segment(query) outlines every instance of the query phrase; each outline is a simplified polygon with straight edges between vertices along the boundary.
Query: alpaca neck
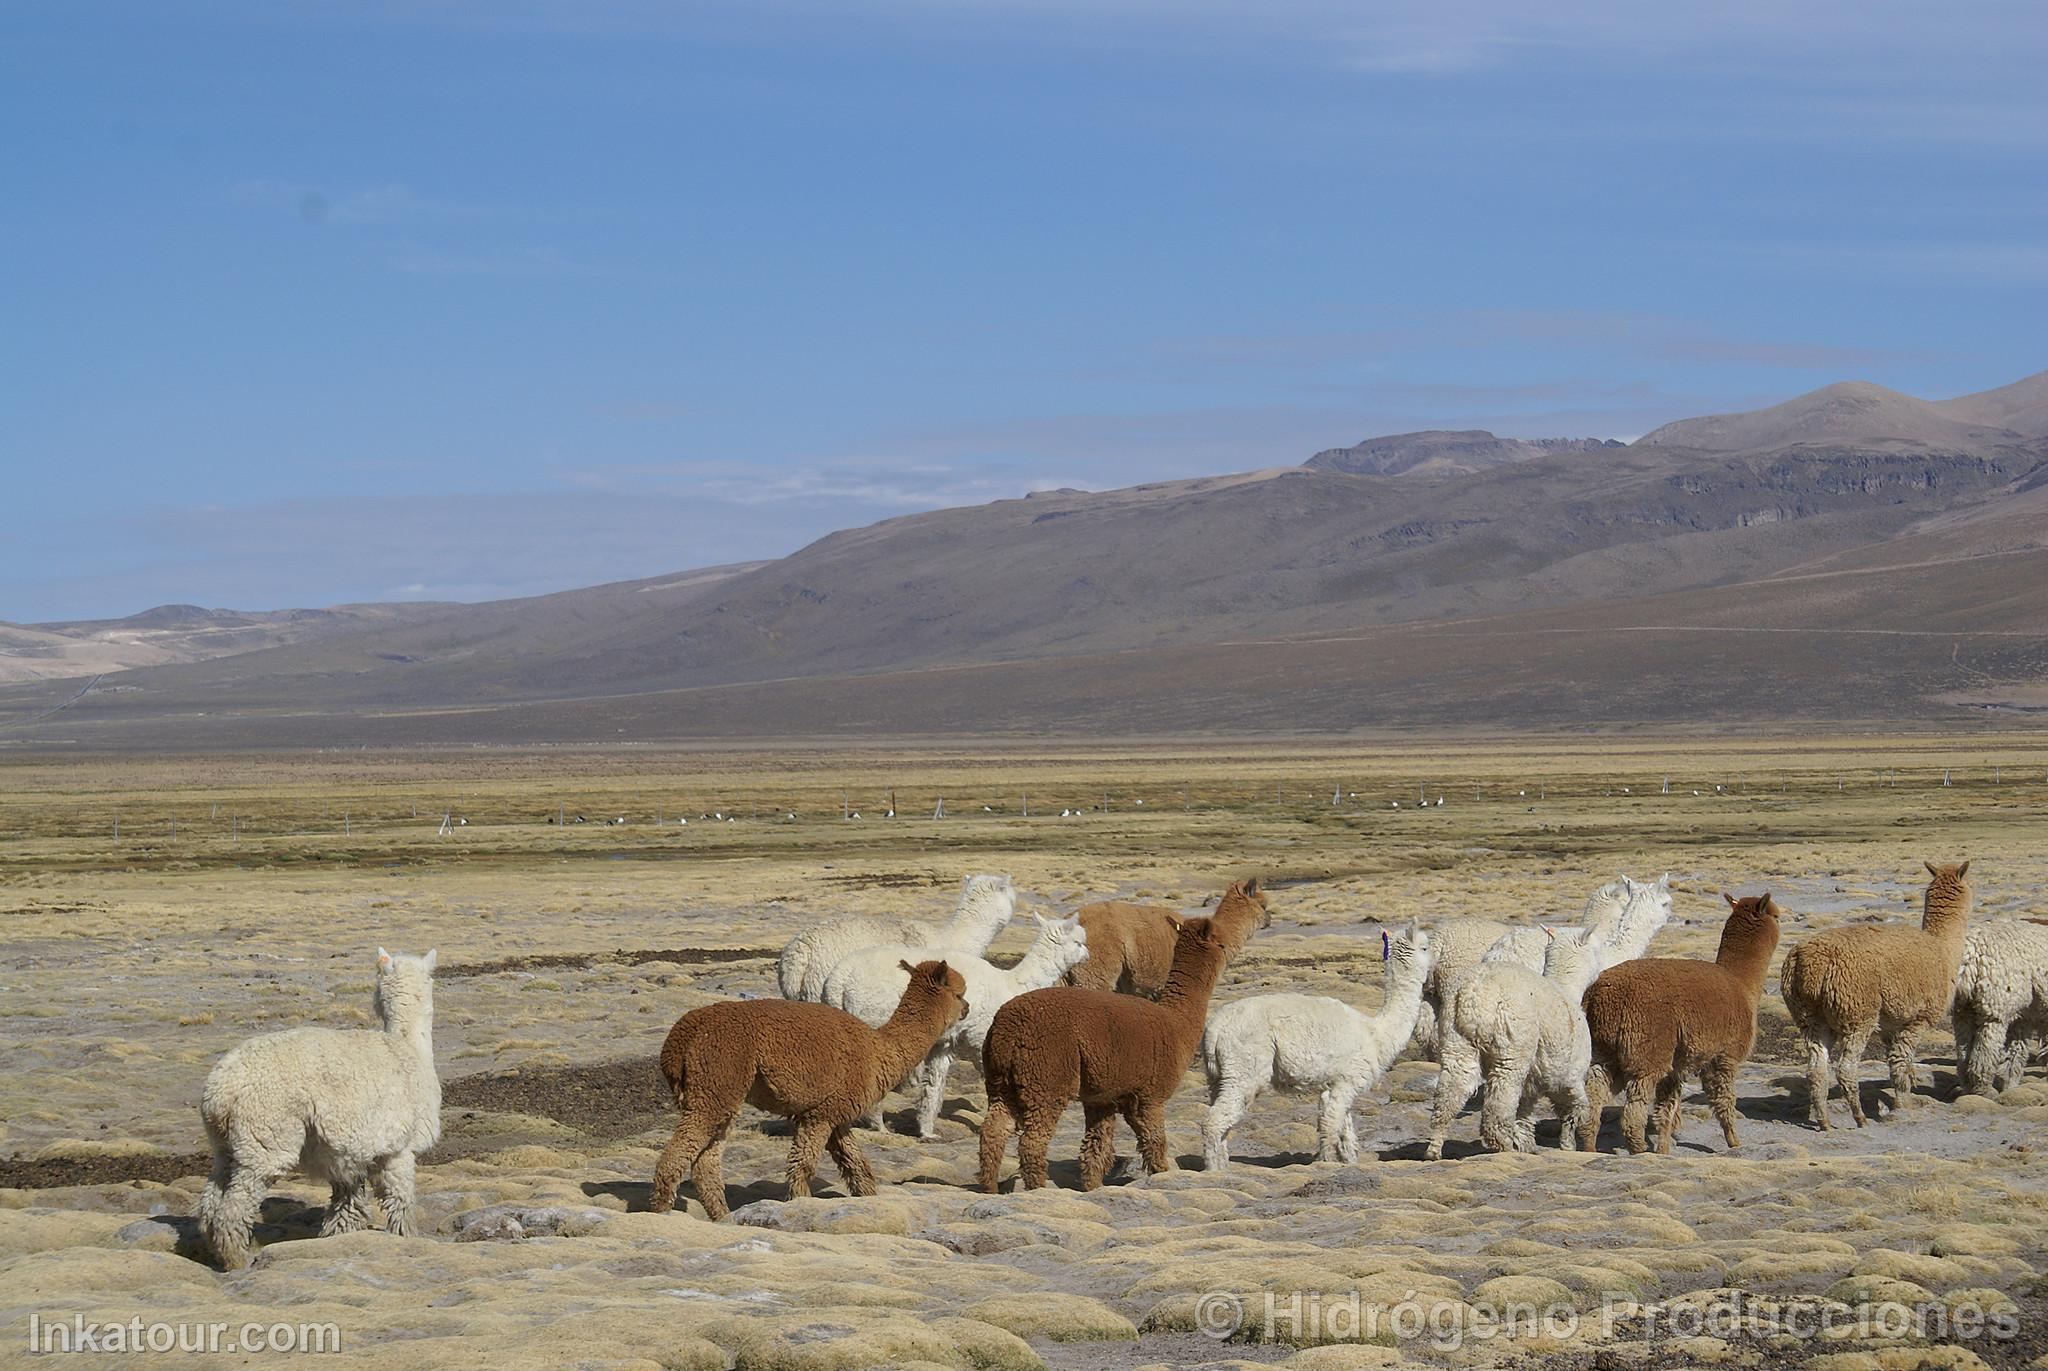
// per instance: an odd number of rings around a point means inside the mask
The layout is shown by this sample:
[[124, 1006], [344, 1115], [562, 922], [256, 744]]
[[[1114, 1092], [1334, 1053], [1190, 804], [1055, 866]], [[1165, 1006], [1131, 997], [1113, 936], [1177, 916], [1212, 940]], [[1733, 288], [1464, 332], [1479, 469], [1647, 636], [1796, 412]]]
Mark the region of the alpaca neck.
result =
[[1225, 897], [1209, 920], [1223, 938], [1226, 945], [1233, 950], [1242, 947], [1259, 924], [1262, 908], [1253, 899], [1233, 892]]
[[1952, 945], [1959, 952], [1966, 933], [1973, 896], [1968, 886], [1938, 888], [1930, 886], [1924, 898], [1922, 928], [1925, 933]]
[[1199, 1028], [1205, 1015], [1208, 1001], [1222, 969], [1223, 959], [1219, 952], [1208, 951], [1199, 946], [1184, 943], [1177, 950], [1158, 1003], [1191, 1021]]
[[1760, 998], [1770, 962], [1776, 947], [1777, 937], [1774, 930], [1738, 928], [1726, 928], [1715, 961], [1743, 987], [1753, 1001]]
[[923, 996], [906, 995], [888, 1022], [876, 1031], [883, 1074], [893, 1081], [908, 1073], [909, 1068], [923, 1059], [948, 1026], [947, 1016], [934, 997], [928, 994]]
[[977, 940], [985, 947], [1008, 919], [1008, 913], [997, 899], [986, 898], [974, 898], [963, 904], [948, 921], [944, 929], [943, 946], [965, 946]]
[[1570, 1003], [1576, 1006], [1600, 971], [1598, 957], [1582, 956], [1565, 966], [1557, 968], [1555, 974], [1547, 975], [1546, 979], [1550, 980]]
[[1426, 978], [1418, 969], [1401, 963], [1389, 963], [1382, 1005], [1375, 1019], [1390, 1028], [1396, 1041], [1405, 1041], [1413, 1032], [1418, 1018]]
[[385, 1026], [386, 1033], [414, 1050], [430, 1064], [433, 1056], [431, 1015], [414, 1012], [404, 1012], [390, 1017]]
[[1040, 988], [1051, 985], [1067, 969], [1060, 961], [1061, 945], [1049, 939], [1041, 939], [1033, 943], [1026, 953], [1009, 973], [1013, 984], [1021, 987]]

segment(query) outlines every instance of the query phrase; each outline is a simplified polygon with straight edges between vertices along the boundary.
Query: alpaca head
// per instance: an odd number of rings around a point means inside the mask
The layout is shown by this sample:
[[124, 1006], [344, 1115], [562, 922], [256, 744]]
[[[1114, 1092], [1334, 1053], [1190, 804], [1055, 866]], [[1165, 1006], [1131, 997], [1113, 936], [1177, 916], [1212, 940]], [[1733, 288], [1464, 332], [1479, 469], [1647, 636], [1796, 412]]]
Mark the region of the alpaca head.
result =
[[1224, 904], [1236, 899], [1247, 901], [1257, 909], [1257, 918], [1254, 927], [1263, 929], [1271, 926], [1272, 918], [1266, 894], [1256, 876], [1241, 882], [1235, 883], [1229, 887], [1218, 906], [1220, 912]]
[[1419, 985], [1427, 976], [1435, 961], [1435, 953], [1429, 933], [1412, 920], [1394, 934], [1383, 931], [1383, 956], [1387, 966], [1386, 974], [1390, 983], [1399, 978], [1407, 978]]
[[1169, 981], [1188, 977], [1213, 983], [1234, 950], [1231, 938], [1208, 917], [1184, 920], [1178, 927]]
[[1931, 862], [1922, 862], [1930, 876], [1928, 893], [1931, 897], [1937, 889], [1967, 894], [1969, 890], [1967, 878], [1971, 862], [1966, 860], [1958, 864], [1938, 866]]
[[1055, 972], [1063, 974], [1087, 958], [1086, 932], [1077, 915], [1051, 920], [1034, 913], [1040, 932], [1033, 946], [1026, 954], [1027, 959], [1035, 953], [1049, 958]]
[[396, 1030], [430, 1018], [432, 1010], [432, 978], [437, 962], [437, 950], [431, 950], [423, 956], [393, 954], [380, 947], [377, 952], [373, 1010], [386, 1028]]
[[1769, 892], [1739, 899], [1724, 890], [1724, 897], [1731, 910], [1721, 939], [1722, 960], [1738, 949], [1752, 953], [1760, 949], [1766, 962], [1779, 940], [1779, 909]]
[[1635, 883], [1625, 875], [1596, 889], [1587, 899], [1582, 921], [1585, 928], [1611, 931], [1620, 921], [1628, 908]]
[[1010, 876], [997, 874], [979, 874], [964, 877], [958, 909], [985, 915], [998, 923], [1006, 923], [1015, 912], [1016, 892]]
[[1619, 918], [1609, 928], [1605, 964], [1611, 966], [1617, 961], [1639, 956], [1657, 932], [1668, 922], [1672, 912], [1672, 900], [1668, 873], [1653, 882], [1638, 882], [1624, 875], [1621, 882], [1626, 898]]
[[1552, 935], [1546, 943], [1543, 974], [1547, 979], [1558, 982], [1566, 988], [1574, 999], [1600, 973], [1610, 946], [1610, 934], [1606, 929], [1594, 927], [1581, 938], [1559, 938]]
[[955, 1024], [969, 1012], [969, 1004], [965, 997], [966, 984], [964, 976], [941, 959], [912, 965], [907, 961], [899, 961], [899, 967], [909, 973], [910, 979], [898, 1008], [898, 1014], [915, 1005], [933, 1004], [938, 1005], [944, 1026]]

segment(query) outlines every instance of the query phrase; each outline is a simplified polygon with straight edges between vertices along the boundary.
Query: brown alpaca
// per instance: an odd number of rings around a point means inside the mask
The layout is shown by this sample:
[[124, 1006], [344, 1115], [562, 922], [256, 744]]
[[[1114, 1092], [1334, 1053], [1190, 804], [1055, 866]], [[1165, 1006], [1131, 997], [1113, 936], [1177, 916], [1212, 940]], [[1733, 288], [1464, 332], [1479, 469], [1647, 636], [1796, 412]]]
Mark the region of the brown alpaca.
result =
[[726, 1135], [743, 1102], [795, 1122], [788, 1168], [789, 1197], [806, 1197], [822, 1150], [828, 1150], [854, 1196], [875, 1193], [873, 1173], [851, 1132], [853, 1126], [924, 1058], [938, 1039], [967, 1012], [964, 977], [941, 960], [906, 968], [912, 976], [891, 1019], [878, 1030], [840, 1009], [818, 1004], [777, 1000], [726, 1001], [693, 1010], [676, 1021], [663, 1046], [659, 1063], [682, 1116], [656, 1167], [651, 1209], [670, 1212], [684, 1172], [688, 1169], [709, 1219], [728, 1218], [720, 1163]]
[[1587, 1082], [1589, 1109], [1580, 1137], [1580, 1150], [1594, 1151], [1611, 1081], [1626, 1097], [1620, 1121], [1625, 1144], [1633, 1154], [1648, 1150], [1646, 1131], [1654, 1091], [1658, 1131], [1657, 1152], [1669, 1155], [1674, 1143], [1685, 1078], [1698, 1074], [1730, 1148], [1738, 1147], [1734, 1086], [1737, 1069], [1746, 1061], [1754, 1044], [1757, 1010], [1769, 965], [1779, 939], [1778, 909], [1768, 894], [1739, 900], [1724, 894], [1731, 908], [1714, 962], [1680, 959], [1639, 959], [1621, 963], [1604, 972], [1587, 990], [1582, 1001], [1591, 1037], [1592, 1065]]
[[1019, 1128], [1018, 1149], [1022, 1188], [1045, 1187], [1049, 1140], [1068, 1103], [1078, 1097], [1084, 1108], [1086, 1132], [1079, 1156], [1083, 1190], [1099, 1188], [1114, 1159], [1114, 1123], [1119, 1112], [1134, 1131], [1148, 1174], [1168, 1167], [1163, 1107], [1183, 1080], [1201, 1040], [1210, 995], [1229, 954], [1224, 932], [1211, 920], [1188, 920], [1180, 931], [1171, 970], [1158, 1001], [1096, 989], [1055, 987], [1033, 991], [1009, 1001], [995, 1016], [982, 1051], [989, 1106], [980, 1132], [980, 1180], [983, 1190], [996, 1192], [1002, 1160], [1013, 1127]]
[[1925, 864], [1930, 875], [1920, 929], [1899, 925], [1840, 927], [1810, 937], [1791, 948], [1781, 970], [1780, 983], [1787, 1010], [1808, 1044], [1809, 1119], [1823, 1131], [1831, 1127], [1827, 1107], [1830, 1055], [1834, 1057], [1834, 1076], [1858, 1128], [1867, 1123], [1859, 1095], [1860, 1060], [1868, 1039], [1875, 1031], [1886, 1046], [1895, 1111], [1909, 1107], [1916, 1080], [1914, 1053], [1919, 1033], [1950, 1013], [1973, 897], [1966, 862], [1952, 866]]
[[[1064, 985], [1157, 997], [1167, 981], [1184, 916], [1165, 907], [1106, 900], [1081, 907], [1076, 914], [1086, 932], [1089, 957], [1066, 974]], [[1218, 924], [1233, 957], [1256, 929], [1270, 926], [1272, 917], [1255, 879], [1227, 893], [1211, 920]]]

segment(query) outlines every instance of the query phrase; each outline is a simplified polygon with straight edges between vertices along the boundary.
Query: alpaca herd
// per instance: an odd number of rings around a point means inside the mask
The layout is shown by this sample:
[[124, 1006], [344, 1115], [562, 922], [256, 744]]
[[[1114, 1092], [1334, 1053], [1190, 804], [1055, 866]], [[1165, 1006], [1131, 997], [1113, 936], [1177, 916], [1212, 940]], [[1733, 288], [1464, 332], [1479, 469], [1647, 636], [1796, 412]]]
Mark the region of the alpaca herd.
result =
[[[1728, 914], [1713, 962], [1643, 956], [1672, 913], [1671, 882], [1620, 879], [1593, 892], [1580, 926], [1550, 928], [1466, 919], [1382, 931], [1383, 996], [1370, 1015], [1334, 998], [1280, 992], [1209, 1006], [1225, 967], [1273, 917], [1257, 879], [1232, 884], [1206, 918], [1121, 901], [1085, 905], [1069, 918], [1044, 919], [1023, 958], [1004, 968], [983, 956], [1017, 909], [1009, 878], [971, 875], [944, 923], [843, 919], [799, 933], [776, 966], [783, 997], [721, 1001], [685, 1013], [669, 1031], [657, 1058], [679, 1118], [655, 1168], [650, 1207], [668, 1213], [686, 1175], [710, 1220], [729, 1218], [720, 1157], [743, 1104], [792, 1121], [788, 1193], [804, 1197], [823, 1154], [830, 1154], [854, 1196], [876, 1191], [857, 1130], [881, 1127], [881, 1101], [901, 1085], [916, 1090], [918, 1136], [934, 1139], [953, 1058], [980, 1059], [988, 1096], [980, 1127], [978, 1184], [993, 1193], [1014, 1133], [1022, 1189], [1047, 1185], [1050, 1138], [1069, 1104], [1082, 1104], [1081, 1187], [1100, 1187], [1114, 1162], [1116, 1120], [1129, 1124], [1148, 1174], [1170, 1167], [1164, 1109], [1196, 1062], [1208, 1080], [1203, 1166], [1226, 1170], [1231, 1132], [1263, 1090], [1318, 1095], [1318, 1159], [1352, 1162], [1360, 1155], [1352, 1106], [1409, 1050], [1439, 1063], [1424, 1157], [1439, 1160], [1459, 1111], [1480, 1091], [1479, 1144], [1490, 1151], [1533, 1151], [1536, 1109], [1547, 1101], [1560, 1118], [1559, 1146], [1593, 1151], [1610, 1091], [1622, 1095], [1621, 1138], [1629, 1152], [1672, 1151], [1686, 1079], [1697, 1076], [1730, 1148], [1737, 1146], [1734, 1082], [1756, 1039], [1758, 1009], [1779, 939], [1779, 908], [1770, 894], [1727, 900]], [[199, 1227], [224, 1269], [247, 1265], [257, 1213], [267, 1189], [295, 1170], [330, 1184], [323, 1235], [368, 1226], [372, 1192], [392, 1233], [411, 1234], [415, 1156], [440, 1138], [440, 1089], [432, 1051], [432, 954], [398, 957], [378, 950], [374, 1030], [298, 1028], [249, 1039], [224, 1056], [206, 1080], [200, 1110], [215, 1162], [200, 1202]], [[1961, 1089], [1988, 1092], [2014, 1084], [2048, 1035], [2048, 928], [2022, 919], [1970, 924], [1969, 863], [1929, 868], [1921, 923], [1848, 926], [1809, 936], [1786, 953], [1779, 978], [1787, 1010], [1807, 1045], [1810, 1121], [1827, 1129], [1829, 1089], [1840, 1087], [1856, 1125], [1863, 1126], [1857, 1064], [1873, 1033], [1886, 1045], [1895, 1110], [1910, 1103], [1919, 1035], [1952, 1012]]]

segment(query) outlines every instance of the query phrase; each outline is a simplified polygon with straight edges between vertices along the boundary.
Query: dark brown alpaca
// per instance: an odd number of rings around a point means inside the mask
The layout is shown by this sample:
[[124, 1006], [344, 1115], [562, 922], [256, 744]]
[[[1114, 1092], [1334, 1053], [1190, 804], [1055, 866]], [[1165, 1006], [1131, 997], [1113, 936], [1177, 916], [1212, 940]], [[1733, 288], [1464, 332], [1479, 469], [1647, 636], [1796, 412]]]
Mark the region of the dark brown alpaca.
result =
[[967, 1012], [964, 977], [941, 960], [909, 966], [910, 980], [891, 1019], [878, 1030], [836, 1007], [779, 1000], [726, 1001], [696, 1009], [678, 1019], [661, 1048], [660, 1065], [682, 1115], [655, 1171], [651, 1209], [668, 1213], [686, 1169], [710, 1220], [728, 1218], [720, 1161], [726, 1135], [743, 1102], [795, 1122], [788, 1168], [789, 1195], [806, 1197], [822, 1150], [828, 1150], [854, 1196], [874, 1194], [874, 1175], [851, 1132], [853, 1126], [924, 1058], [938, 1039]]
[[[989, 1105], [980, 1136], [980, 1181], [983, 1189], [994, 1193], [1010, 1133], [1017, 1127], [1021, 1183], [1026, 1190], [1046, 1185], [1049, 1140], [1069, 1101], [1082, 1100], [1087, 1131], [1080, 1152], [1082, 1189], [1098, 1189], [1113, 1163], [1115, 1119], [1120, 1112], [1135, 1134], [1148, 1174], [1167, 1169], [1164, 1105], [1179, 1086], [1199, 1046], [1210, 996], [1230, 953], [1224, 928], [1212, 919], [1188, 920], [1180, 929], [1170, 971], [1158, 1001], [1096, 989], [1054, 986], [1011, 999], [994, 1017], [983, 1051]], [[1256, 888], [1233, 887], [1224, 903], [1255, 899]]]
[[[1186, 918], [1170, 908], [1119, 901], [1104, 901], [1080, 907], [1076, 914], [1086, 932], [1089, 957], [1066, 974], [1066, 985], [1156, 997], [1164, 987], [1171, 967], [1179, 931]], [[1228, 893], [1211, 919], [1219, 925], [1233, 957], [1256, 929], [1270, 926], [1271, 916], [1255, 879], [1244, 886], [1241, 899], [1232, 901]]]
[[1592, 1066], [1587, 1083], [1589, 1109], [1580, 1136], [1580, 1150], [1594, 1151], [1611, 1081], [1624, 1095], [1621, 1125], [1625, 1144], [1633, 1154], [1648, 1150], [1646, 1127], [1654, 1096], [1658, 1130], [1657, 1151], [1667, 1155], [1673, 1148], [1684, 1081], [1698, 1074], [1729, 1147], [1736, 1148], [1735, 1074], [1754, 1046], [1758, 1002], [1779, 937], [1778, 910], [1768, 893], [1739, 900], [1724, 894], [1731, 908], [1714, 962], [1680, 959], [1637, 959], [1611, 967], [1588, 988], [1582, 1000], [1592, 1043]]

